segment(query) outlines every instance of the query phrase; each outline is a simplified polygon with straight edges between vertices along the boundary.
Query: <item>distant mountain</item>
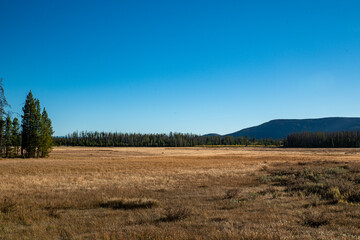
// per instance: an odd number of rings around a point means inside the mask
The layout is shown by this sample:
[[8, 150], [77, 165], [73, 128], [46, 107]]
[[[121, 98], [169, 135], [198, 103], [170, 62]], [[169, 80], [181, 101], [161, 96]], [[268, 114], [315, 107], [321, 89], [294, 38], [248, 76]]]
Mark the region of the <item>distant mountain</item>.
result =
[[296, 132], [334, 132], [339, 131], [360, 130], [360, 118], [350, 118], [335, 117], [331, 118], [312, 119], [294, 120], [285, 120], [287, 119], [279, 120], [273, 120], [265, 123], [258, 126], [247, 128], [224, 136], [232, 136], [237, 137], [241, 136], [245, 137], [247, 135], [251, 138], [255, 137], [259, 139], [260, 138], [267, 138], [278, 139], [286, 137], [289, 134]]
[[207, 137], [218, 136], [222, 136], [221, 135], [214, 133], [210, 133], [202, 136]]

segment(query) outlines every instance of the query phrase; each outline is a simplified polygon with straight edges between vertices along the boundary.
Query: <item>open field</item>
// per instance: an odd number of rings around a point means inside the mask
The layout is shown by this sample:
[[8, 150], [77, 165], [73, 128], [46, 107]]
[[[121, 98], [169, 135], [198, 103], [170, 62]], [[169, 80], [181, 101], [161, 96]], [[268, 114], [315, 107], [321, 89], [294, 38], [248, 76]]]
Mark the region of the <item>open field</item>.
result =
[[0, 159], [0, 239], [360, 239], [360, 149], [296, 149], [231, 147], [224, 148], [102, 148], [56, 147], [48, 159]]

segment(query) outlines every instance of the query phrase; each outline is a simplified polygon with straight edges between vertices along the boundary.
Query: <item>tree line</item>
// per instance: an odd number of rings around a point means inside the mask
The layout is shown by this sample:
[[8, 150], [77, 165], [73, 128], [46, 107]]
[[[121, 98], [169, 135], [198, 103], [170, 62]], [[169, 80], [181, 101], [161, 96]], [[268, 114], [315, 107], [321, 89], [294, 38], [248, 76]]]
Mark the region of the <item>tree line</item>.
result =
[[260, 139], [245, 137], [221, 136], [203, 136], [192, 134], [175, 133], [163, 134], [145, 134], [129, 133], [93, 132], [84, 131], [80, 132], [76, 131], [63, 137], [54, 137], [54, 144], [58, 146], [79, 146], [102, 147], [183, 147], [206, 146], [252, 146], [256, 145], [260, 146], [264, 146], [316, 148], [353, 148], [360, 147], [360, 131], [329, 132], [319, 132], [315, 133], [307, 132], [290, 134], [285, 139]]
[[54, 137], [54, 144], [58, 146], [80, 146], [103, 147], [187, 147], [202, 146], [217, 145], [221, 146], [234, 145], [242, 145], [246, 146], [250, 145], [279, 146], [282, 144], [282, 140], [260, 139], [245, 137], [221, 136], [203, 136], [192, 134], [174, 133], [170, 132], [169, 134], [143, 134], [129, 133], [93, 132], [89, 132], [85, 131], [79, 132], [76, 131], [63, 137]]
[[360, 147], [360, 131], [344, 131], [342, 132], [324, 132], [310, 133], [312, 132], [295, 133], [288, 135], [284, 142], [284, 147], [291, 147], [314, 148], [356, 148]]
[[29, 93], [26, 98], [25, 104], [22, 109], [23, 113], [21, 116], [21, 123], [17, 117], [12, 118], [10, 113], [5, 110], [10, 106], [9, 105], [5, 97], [2, 79], [0, 79], [0, 156], [5, 157], [47, 157], [52, 149], [53, 141], [53, 130], [51, 121], [44, 107], [41, 112], [40, 101], [34, 97], [31, 91]]

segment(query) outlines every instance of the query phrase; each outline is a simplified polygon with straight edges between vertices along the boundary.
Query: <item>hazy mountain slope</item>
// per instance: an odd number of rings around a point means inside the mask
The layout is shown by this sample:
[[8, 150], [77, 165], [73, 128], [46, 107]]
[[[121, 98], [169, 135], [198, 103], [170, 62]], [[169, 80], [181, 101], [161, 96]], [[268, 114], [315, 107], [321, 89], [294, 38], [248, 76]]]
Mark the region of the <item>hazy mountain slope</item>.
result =
[[332, 118], [311, 119], [295, 120], [273, 120], [258, 126], [247, 128], [224, 136], [232, 136], [236, 137], [249, 135], [249, 137], [264, 138], [270, 138], [277, 139], [285, 137], [289, 134], [296, 132], [303, 132], [307, 131], [312, 132], [316, 132], [320, 131], [327, 132], [341, 131], [354, 130], [360, 130], [360, 118], [347, 118], [336, 117]]
[[210, 133], [202, 136], [207, 137], [218, 136], [222, 136], [221, 135], [214, 133]]

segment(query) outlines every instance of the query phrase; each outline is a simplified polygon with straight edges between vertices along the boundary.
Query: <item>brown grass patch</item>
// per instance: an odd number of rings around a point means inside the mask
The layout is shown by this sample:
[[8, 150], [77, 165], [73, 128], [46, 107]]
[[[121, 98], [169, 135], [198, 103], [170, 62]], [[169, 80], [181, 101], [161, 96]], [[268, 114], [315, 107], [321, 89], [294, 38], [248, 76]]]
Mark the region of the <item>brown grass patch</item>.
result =
[[317, 212], [306, 212], [303, 217], [302, 222], [303, 220], [303, 225], [315, 228], [318, 228], [322, 226], [327, 225], [330, 223], [331, 219], [326, 214]]
[[190, 216], [191, 214], [191, 210], [188, 208], [182, 207], [180, 208], [166, 208], [165, 211], [165, 216], [160, 219], [160, 221], [168, 222], [179, 221], [184, 219]]
[[0, 239], [285, 239], [355, 239], [359, 236], [360, 216], [359, 186], [360, 182], [360, 149], [294, 149], [233, 147], [227, 148], [108, 148], [56, 147], [48, 159], [0, 159]]

